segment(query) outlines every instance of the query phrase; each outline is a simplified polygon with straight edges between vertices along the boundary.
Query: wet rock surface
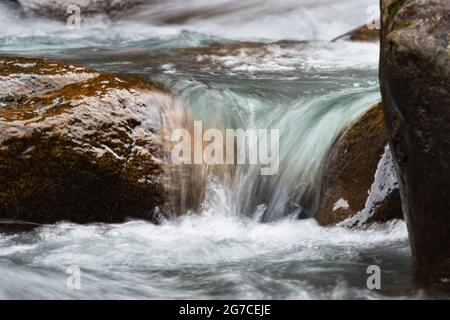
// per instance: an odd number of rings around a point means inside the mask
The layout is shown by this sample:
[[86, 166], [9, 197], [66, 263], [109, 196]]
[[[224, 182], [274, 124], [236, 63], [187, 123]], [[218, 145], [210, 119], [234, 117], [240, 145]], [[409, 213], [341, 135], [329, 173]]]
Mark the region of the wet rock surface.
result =
[[[347, 128], [335, 142], [331, 148], [323, 166], [320, 207], [314, 216], [321, 225], [334, 225], [342, 222], [350, 218], [345, 224], [349, 226], [361, 226], [375, 222], [383, 222], [402, 217], [401, 206], [396, 185], [396, 178], [392, 176], [393, 170], [383, 170], [383, 156], [387, 142], [385, 136], [382, 106], [379, 104], [370, 110], [351, 126]], [[377, 180], [376, 175], [382, 176]]]
[[380, 39], [380, 30], [375, 28], [371, 29], [366, 25], [357, 28], [351, 31], [332, 40], [333, 42], [341, 39], [345, 39], [353, 41], [375, 42], [379, 41]]
[[381, 4], [382, 14], [382, 29], [380, 77], [386, 116], [387, 130], [399, 177], [402, 202], [408, 226], [413, 253], [413, 259], [416, 276], [419, 281], [425, 283], [448, 283], [450, 278], [450, 216], [449, 212], [450, 176], [450, 54], [450, 2], [446, 0], [405, 1], [397, 0], [383, 0]]
[[12, 219], [40, 223], [53, 223], [64, 219], [80, 223], [95, 222], [119, 222], [131, 217], [156, 221], [158, 214], [158, 207], [164, 203], [165, 196], [162, 179], [163, 163], [162, 127], [164, 110], [174, 105], [174, 97], [162, 86], [147, 80], [121, 75], [101, 73], [81, 66], [43, 60], [12, 57], [0, 57], [0, 219]]
[[345, 220], [341, 224], [342, 226], [351, 227], [366, 227], [373, 223], [382, 223], [390, 221], [394, 219], [402, 219], [403, 217], [397, 175], [395, 169], [391, 152], [389, 147], [387, 145], [379, 163], [375, 174], [375, 178], [373, 182], [363, 210], [362, 210], [350, 218]]

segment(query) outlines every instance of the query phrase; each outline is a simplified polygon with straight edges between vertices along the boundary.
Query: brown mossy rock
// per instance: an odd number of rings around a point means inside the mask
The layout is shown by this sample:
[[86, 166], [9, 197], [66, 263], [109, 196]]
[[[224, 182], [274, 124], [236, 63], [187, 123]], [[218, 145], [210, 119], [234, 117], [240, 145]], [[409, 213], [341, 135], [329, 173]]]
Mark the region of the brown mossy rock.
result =
[[403, 210], [408, 224], [409, 236], [412, 247], [414, 268], [417, 280], [425, 284], [450, 284], [450, 113], [450, 0], [381, 0], [382, 27], [380, 78], [388, 135], [399, 178]]
[[325, 161], [322, 170], [321, 201], [315, 216], [320, 225], [334, 225], [356, 216], [366, 210], [362, 221], [359, 217], [351, 222], [352, 226], [375, 222], [382, 222], [401, 217], [401, 206], [394, 194], [399, 191], [394, 187], [383, 197], [370, 203], [371, 207], [366, 209], [366, 202], [368, 206], [369, 191], [376, 192], [375, 188], [382, 189], [384, 188], [374, 185], [374, 180], [387, 143], [384, 128], [384, 119], [381, 104], [372, 108], [353, 124], [348, 127], [333, 144]]
[[332, 40], [333, 42], [343, 38], [346, 39], [353, 41], [374, 42], [376, 42], [380, 40], [380, 30], [375, 28], [376, 29], [369, 29], [366, 24], [362, 26], [357, 28], [351, 31]]
[[148, 81], [115, 74], [105, 74], [79, 66], [43, 60], [11, 57], [0, 57], [0, 220], [11, 219], [39, 223], [53, 223], [64, 219], [79, 223], [98, 222], [121, 222], [128, 218], [156, 220], [155, 209], [164, 203], [165, 195], [162, 182], [163, 162], [163, 148], [161, 134], [161, 109], [170, 107], [174, 102], [172, 95], [162, 86]]

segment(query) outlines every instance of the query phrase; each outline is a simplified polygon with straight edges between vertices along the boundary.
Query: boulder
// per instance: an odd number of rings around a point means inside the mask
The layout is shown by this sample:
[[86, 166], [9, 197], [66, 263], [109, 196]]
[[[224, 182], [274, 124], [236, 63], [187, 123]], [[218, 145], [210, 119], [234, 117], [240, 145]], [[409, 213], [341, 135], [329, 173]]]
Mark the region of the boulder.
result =
[[378, 29], [370, 29], [365, 25], [362, 26], [357, 28], [351, 31], [332, 40], [332, 42], [334, 42], [341, 39], [345, 39], [353, 41], [375, 42], [379, 41], [380, 39], [380, 30]]
[[176, 103], [170, 92], [161, 85], [146, 80], [123, 75], [102, 73], [80, 66], [43, 60], [12, 57], [0, 57], [0, 220], [8, 219], [37, 223], [52, 223], [63, 220], [67, 220], [79, 223], [100, 222], [121, 222], [128, 218], [135, 218], [156, 221], [159, 213], [158, 207], [164, 204], [165, 198], [163, 183], [163, 160], [162, 115]]
[[402, 217], [401, 205], [399, 199], [396, 181], [392, 168], [389, 164], [389, 150], [384, 150], [387, 143], [384, 128], [384, 119], [381, 105], [376, 105], [342, 133], [331, 147], [322, 169], [321, 201], [315, 216], [320, 225], [333, 225], [344, 222], [348, 226], [361, 226], [376, 222], [383, 222], [393, 219]]
[[399, 179], [403, 210], [407, 222], [412, 249], [415, 274], [418, 281], [424, 284], [450, 283], [450, 95], [450, 0], [381, 0], [382, 24], [380, 79], [388, 135]]

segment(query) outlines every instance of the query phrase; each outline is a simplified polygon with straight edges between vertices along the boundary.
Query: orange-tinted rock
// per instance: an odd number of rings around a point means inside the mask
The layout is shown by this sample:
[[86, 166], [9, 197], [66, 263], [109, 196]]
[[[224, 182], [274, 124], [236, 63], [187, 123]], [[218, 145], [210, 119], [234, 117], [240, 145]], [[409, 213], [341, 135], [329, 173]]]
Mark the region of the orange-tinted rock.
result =
[[160, 85], [147, 81], [114, 74], [105, 74], [79, 66], [36, 59], [0, 57], [0, 219], [14, 219], [31, 222], [48, 223], [66, 220], [82, 223], [101, 221], [106, 222], [119, 222], [129, 218], [155, 220], [158, 206], [164, 204], [165, 194], [162, 183], [163, 161], [163, 147], [160, 131], [162, 122], [161, 111], [175, 103], [170, 93]]

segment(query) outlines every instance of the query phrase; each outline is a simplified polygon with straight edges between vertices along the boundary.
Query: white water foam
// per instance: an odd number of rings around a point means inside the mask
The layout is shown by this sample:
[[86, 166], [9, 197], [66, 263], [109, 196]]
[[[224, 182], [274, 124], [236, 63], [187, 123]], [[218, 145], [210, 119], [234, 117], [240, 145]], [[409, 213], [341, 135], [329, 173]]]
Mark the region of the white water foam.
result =
[[316, 39], [329, 40], [365, 23], [369, 20], [368, 8], [372, 6], [378, 6], [378, 2], [374, 0], [286, 0], [282, 1], [260, 0], [222, 0], [213, 2], [206, 0], [172, 0], [150, 6], [148, 10], [142, 9], [136, 17], [141, 19], [157, 21], [180, 16], [186, 19], [178, 23], [183, 28], [190, 30], [232, 39], [251, 40], [259, 39], [274, 40], [284, 39], [303, 40], [312, 40]]
[[[368, 18], [367, 8], [377, 4], [375, 0], [323, 0], [319, 1], [303, 0], [291, 0], [277, 3], [265, 0], [248, 0], [243, 2], [235, 0], [223, 0], [213, 4], [205, 0], [196, 0], [188, 1], [173, 0], [157, 4], [151, 3], [146, 7], [140, 8], [139, 14], [112, 21], [108, 17], [102, 16], [86, 17], [80, 30], [69, 30], [63, 21], [51, 21], [44, 18], [23, 18], [18, 11], [12, 9], [4, 3], [0, 4], [0, 43], [3, 50], [20, 50], [24, 51], [49, 48], [71, 48], [95, 46], [133, 46], [138, 42], [147, 41], [146, 46], [196, 46], [212, 40], [211, 36], [242, 40], [260, 40], [271, 41], [284, 39], [303, 40], [329, 40], [356, 27], [365, 23]], [[167, 18], [168, 14], [182, 16], [191, 13], [191, 18], [176, 24], [161, 23], [161, 19]], [[190, 31], [187, 37], [185, 30]], [[205, 14], [195, 14], [199, 11]]]
[[[224, 60], [233, 71], [280, 71], [316, 69], [324, 81], [314, 86], [314, 93], [293, 99], [265, 92], [262, 99], [255, 94], [241, 96], [230, 88], [212, 89], [214, 84], [198, 83], [195, 89], [187, 88], [187, 97], [205, 117], [215, 117], [225, 123], [227, 111], [245, 114], [241, 121], [254, 126], [279, 126], [288, 130], [282, 156], [285, 166], [278, 180], [272, 183], [256, 185], [257, 179], [249, 174], [234, 191], [227, 184], [212, 178], [207, 182], [203, 204], [198, 212], [156, 225], [140, 221], [133, 221], [118, 225], [78, 225], [66, 223], [43, 227], [31, 233], [0, 236], [0, 298], [196, 298], [255, 299], [310, 298], [383, 298], [382, 294], [367, 290], [365, 286], [367, 265], [372, 263], [381, 264], [393, 283], [407, 286], [410, 255], [405, 224], [399, 221], [373, 226], [366, 230], [350, 230], [340, 227], [322, 228], [313, 220], [299, 220], [284, 216], [291, 188], [303, 181], [309, 182], [317, 170], [320, 160], [340, 128], [361, 114], [380, 98], [374, 82], [365, 87], [357, 75], [352, 89], [339, 78], [341, 88], [316, 94], [331, 81], [321, 71], [338, 70], [342, 78], [352, 77], [353, 71], [341, 72], [347, 69], [376, 70], [376, 45], [338, 43], [328, 45], [323, 43], [306, 53], [291, 51], [274, 46], [269, 59], [244, 55], [240, 61], [232, 56]], [[219, 15], [198, 15], [176, 25], [156, 24], [165, 11], [174, 12], [212, 4], [203, 0], [181, 1], [173, 0], [151, 14], [144, 10], [139, 21], [112, 21], [97, 17], [78, 31], [67, 30], [64, 24], [35, 18], [16, 19], [11, 11], [0, 9], [0, 41], [2, 50], [45, 50], [67, 48], [138, 45], [149, 46], [197, 46], [211, 35], [235, 39], [266, 40], [295, 39], [330, 39], [365, 22], [367, 5], [377, 3], [367, 0], [291, 0], [278, 5], [261, 0], [245, 2], [223, 0], [218, 3], [230, 9]], [[242, 216], [243, 209], [254, 204], [245, 202], [256, 195], [254, 190], [270, 190], [266, 205], [257, 206], [253, 216]], [[72, 265], [80, 266], [82, 272], [81, 291], [68, 290], [66, 268]], [[295, 91], [307, 91], [308, 81], [304, 81]], [[273, 222], [260, 224], [261, 216], [266, 214]], [[156, 38], [164, 39], [165, 43], [145, 41]], [[172, 64], [162, 68], [173, 73]], [[394, 295], [402, 297], [402, 293], [395, 290]], [[236, 82], [235, 87], [246, 87]]]
[[[66, 223], [44, 227], [33, 233], [0, 237], [0, 298], [112, 298], [201, 298], [214, 297], [246, 299], [293, 298], [312, 299], [335, 298], [379, 298], [379, 294], [347, 284], [338, 274], [342, 271], [337, 266], [334, 288], [317, 288], [310, 275], [327, 270], [327, 260], [342, 264], [349, 260], [358, 261], [361, 252], [394, 245], [406, 246], [407, 233], [405, 224], [398, 221], [364, 230], [350, 230], [338, 227], [320, 228], [314, 220], [300, 220], [287, 219], [275, 223], [261, 224], [252, 219], [238, 218], [229, 210], [227, 192], [212, 180], [209, 186], [210, 195], [200, 215], [193, 214], [158, 225], [137, 221], [116, 225], [97, 225], [83, 226]], [[66, 288], [66, 268], [74, 264], [82, 269], [81, 291], [74, 291]], [[364, 276], [365, 268], [362, 263], [359, 271]], [[298, 279], [291, 278], [294, 274]]]
[[199, 55], [196, 59], [200, 62], [209, 61], [235, 72], [245, 72], [249, 73], [264, 72], [314, 71], [336, 71], [349, 69], [362, 70], [377, 70], [379, 61], [379, 45], [374, 43], [365, 43], [343, 42], [330, 43], [322, 42], [313, 42], [306, 44], [298, 44], [287, 46], [276, 44], [265, 45], [258, 48], [248, 48], [244, 47], [233, 52], [233, 54], [227, 54], [225, 50], [223, 55]]

